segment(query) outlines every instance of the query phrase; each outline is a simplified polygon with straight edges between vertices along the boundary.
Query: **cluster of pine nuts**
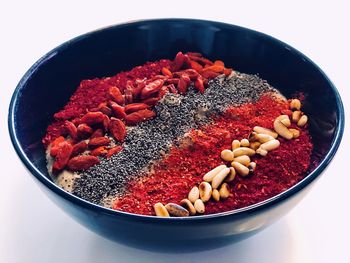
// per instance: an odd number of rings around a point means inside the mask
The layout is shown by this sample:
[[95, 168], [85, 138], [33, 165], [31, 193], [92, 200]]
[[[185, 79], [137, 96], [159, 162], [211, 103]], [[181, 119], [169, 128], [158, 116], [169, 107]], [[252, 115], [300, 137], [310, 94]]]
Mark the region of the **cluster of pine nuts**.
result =
[[274, 131], [260, 126], [255, 126], [247, 138], [240, 140], [233, 140], [231, 150], [225, 148], [221, 153], [221, 158], [226, 162], [230, 162], [232, 167], [228, 167], [224, 164], [217, 166], [203, 176], [203, 180], [198, 187], [194, 186], [190, 191], [186, 199], [181, 200], [180, 205], [173, 203], [169, 203], [165, 206], [161, 203], [155, 203], [154, 209], [157, 216], [165, 217], [174, 216], [186, 216], [198, 214], [203, 214], [205, 211], [205, 202], [208, 202], [211, 198], [217, 202], [230, 197], [230, 189], [228, 183], [235, 179], [236, 173], [243, 177], [253, 174], [256, 168], [256, 163], [251, 161], [250, 157], [258, 154], [262, 156], [266, 156], [271, 151], [280, 147], [280, 142], [277, 138], [280, 136], [288, 140], [300, 137], [300, 131], [296, 129], [290, 128], [292, 122], [296, 123], [297, 126], [302, 127], [306, 125], [308, 118], [301, 110], [301, 102], [297, 99], [292, 99], [290, 103], [290, 108], [292, 111], [291, 118], [287, 115], [280, 115], [274, 121]]
[[[221, 199], [225, 199], [229, 197], [230, 193], [229, 185], [225, 183], [233, 180], [235, 176], [235, 171], [232, 167], [230, 168], [226, 167], [226, 165], [221, 165], [206, 173], [203, 178], [204, 181], [200, 183], [198, 187], [194, 186], [190, 191], [186, 199], [181, 200], [180, 205], [173, 203], [169, 203], [164, 206], [162, 203], [156, 203], [154, 206], [154, 210], [157, 216], [165, 217], [174, 216], [186, 216], [198, 214], [203, 214], [205, 211], [205, 203], [209, 201], [212, 197], [214, 201], [219, 201]], [[226, 182], [223, 183], [223, 182], [226, 177]]]
[[258, 154], [262, 156], [267, 156], [268, 152], [278, 148], [280, 146], [280, 142], [277, 138], [280, 136], [288, 140], [297, 138], [301, 135], [299, 129], [289, 128], [293, 121], [297, 126], [302, 127], [306, 125], [308, 118], [301, 110], [301, 102], [297, 99], [292, 99], [290, 103], [291, 116], [285, 115], [280, 115], [275, 119], [273, 125], [275, 130], [271, 130], [260, 126], [255, 126], [247, 139], [235, 140], [232, 143], [232, 150], [223, 150], [221, 153], [221, 157], [225, 162], [230, 162], [232, 167], [236, 170], [238, 174], [244, 177], [254, 172], [257, 163], [250, 162], [250, 157]]
[[300, 134], [300, 131], [296, 129], [290, 128], [289, 127], [291, 126], [291, 122], [295, 122], [298, 127], [302, 127], [306, 125], [308, 118], [301, 110], [301, 104], [300, 100], [296, 99], [292, 99], [290, 103], [290, 108], [292, 111], [291, 118], [287, 115], [282, 115], [276, 118], [274, 122], [274, 130], [282, 137], [288, 140], [298, 138]]

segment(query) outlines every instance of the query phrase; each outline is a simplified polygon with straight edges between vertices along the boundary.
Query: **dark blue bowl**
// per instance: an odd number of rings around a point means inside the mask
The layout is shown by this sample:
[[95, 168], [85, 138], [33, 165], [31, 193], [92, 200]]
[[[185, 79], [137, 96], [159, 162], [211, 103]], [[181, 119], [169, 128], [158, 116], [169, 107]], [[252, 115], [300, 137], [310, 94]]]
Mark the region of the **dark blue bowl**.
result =
[[[96, 232], [113, 240], [133, 246], [148, 249], [171, 250], [193, 250], [219, 246], [248, 237], [272, 223], [286, 213], [302, 199], [328, 165], [336, 152], [342, 137], [344, 125], [344, 113], [342, 103], [337, 90], [320, 68], [298, 51], [284, 43], [267, 35], [237, 26], [215, 22], [185, 19], [166, 19], [134, 22], [110, 27], [83, 35], [67, 42], [51, 51], [34, 64], [23, 77], [14, 92], [10, 106], [8, 123], [11, 139], [18, 156], [43, 190], [55, 203], [79, 222]], [[113, 75], [122, 70], [126, 70], [149, 61], [165, 58], [172, 58], [179, 51], [197, 51], [212, 59], [220, 59], [237, 70], [247, 73], [257, 73], [289, 97], [300, 90], [306, 94], [304, 109], [310, 117], [310, 129], [315, 147], [311, 158], [318, 163], [302, 181], [279, 195], [257, 204], [233, 211], [212, 215], [184, 218], [159, 218], [132, 214], [115, 211], [98, 206], [76, 197], [62, 190], [51, 181], [46, 170], [44, 150], [41, 140], [52, 117], [67, 101], [82, 79]]]

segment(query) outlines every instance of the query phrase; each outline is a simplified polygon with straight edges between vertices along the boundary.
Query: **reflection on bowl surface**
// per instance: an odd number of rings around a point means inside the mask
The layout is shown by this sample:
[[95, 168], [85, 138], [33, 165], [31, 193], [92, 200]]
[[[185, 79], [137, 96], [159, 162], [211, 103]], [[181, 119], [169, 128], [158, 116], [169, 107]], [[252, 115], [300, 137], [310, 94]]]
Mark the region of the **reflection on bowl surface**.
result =
[[[267, 226], [285, 214], [300, 201], [327, 166], [336, 152], [342, 137], [344, 125], [344, 115], [342, 103], [337, 90], [323, 72], [305, 56], [287, 44], [261, 33], [232, 25], [208, 21], [185, 19], [164, 19], [134, 22], [110, 27], [83, 35], [65, 43], [48, 53], [31, 67], [19, 83], [13, 95], [9, 111], [9, 130], [14, 147], [21, 160], [48, 196], [59, 206], [79, 222], [96, 232], [108, 238], [129, 245], [146, 249], [169, 250], [199, 250], [224, 245], [248, 237]], [[198, 51], [210, 58], [219, 58], [239, 71], [251, 74], [257, 74], [279, 90], [287, 97], [302, 91], [306, 96], [303, 108], [310, 118], [309, 130], [313, 139], [314, 148], [311, 159], [318, 162], [311, 168], [310, 172], [302, 181], [286, 191], [263, 202], [237, 210], [212, 215], [184, 218], [159, 218], [119, 212], [95, 205], [74, 196], [57, 187], [51, 180], [47, 172], [44, 150], [41, 141], [53, 114], [65, 104], [81, 80], [113, 75], [117, 72], [151, 61], [163, 58], [173, 58], [179, 50], [186, 51]]]

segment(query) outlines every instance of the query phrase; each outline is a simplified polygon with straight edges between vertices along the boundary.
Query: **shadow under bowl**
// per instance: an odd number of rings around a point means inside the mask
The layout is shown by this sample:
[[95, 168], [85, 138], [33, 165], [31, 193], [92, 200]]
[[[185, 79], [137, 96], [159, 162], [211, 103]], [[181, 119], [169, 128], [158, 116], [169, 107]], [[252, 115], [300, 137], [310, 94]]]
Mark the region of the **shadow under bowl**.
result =
[[[115, 241], [143, 249], [193, 251], [221, 246], [247, 237], [266, 227], [285, 214], [301, 200], [326, 168], [336, 152], [342, 137], [344, 126], [344, 111], [340, 97], [335, 87], [319, 67], [298, 51], [283, 42], [262, 33], [236, 26], [217, 22], [187, 19], [162, 19], [127, 23], [106, 28], [82, 35], [65, 43], [51, 51], [34, 64], [23, 77], [14, 92], [10, 106], [8, 122], [11, 139], [18, 156], [43, 190], [57, 205], [79, 222], [99, 234]], [[161, 218], [131, 214], [112, 210], [93, 204], [67, 193], [52, 182], [47, 172], [44, 148], [41, 141], [54, 113], [61, 109], [83, 79], [110, 76], [150, 61], [166, 58], [173, 58], [178, 51], [194, 51], [203, 53], [207, 58], [223, 60], [228, 65], [241, 72], [253, 74], [258, 74], [288, 97], [297, 92], [303, 92], [306, 96], [303, 108], [310, 118], [309, 126], [314, 145], [312, 160], [317, 162], [303, 180], [286, 191], [261, 203], [233, 211], [211, 215], [185, 218]]]

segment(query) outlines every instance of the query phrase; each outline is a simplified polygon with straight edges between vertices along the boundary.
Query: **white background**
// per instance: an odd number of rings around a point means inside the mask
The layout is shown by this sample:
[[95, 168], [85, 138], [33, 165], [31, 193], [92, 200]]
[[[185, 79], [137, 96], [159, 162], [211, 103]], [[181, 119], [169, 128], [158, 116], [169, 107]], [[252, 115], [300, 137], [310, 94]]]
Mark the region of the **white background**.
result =
[[133, 0], [115, 1], [61, 1], [55, 3], [50, 1], [14, 1], [0, 2], [0, 95], [1, 122], [0, 127], [1, 178], [0, 195], [0, 262], [166, 262], [270, 262], [350, 262], [349, 255], [350, 218], [349, 213], [350, 188], [349, 155], [349, 131], [346, 130], [342, 144], [334, 160], [329, 168], [309, 194], [299, 205], [280, 221], [250, 239], [225, 247], [209, 251], [187, 254], [163, 254], [138, 250], [113, 243], [98, 236], [79, 225], [52, 203], [39, 189], [21, 164], [12, 147], [7, 130], [7, 111], [10, 97], [17, 83], [28, 68], [41, 56], [59, 44], [73, 37], [98, 28], [117, 23], [144, 18], [177, 17], [198, 18], [227, 22], [247, 27], [267, 33], [288, 43], [306, 54], [324, 70], [339, 89], [348, 114], [350, 105], [349, 78], [350, 74], [349, 55], [349, 8], [340, 1], [302, 1], [307, 3], [295, 1], [258, 1], [254, 3], [250, 1], [226, 1], [143, 1], [137, 4]]

